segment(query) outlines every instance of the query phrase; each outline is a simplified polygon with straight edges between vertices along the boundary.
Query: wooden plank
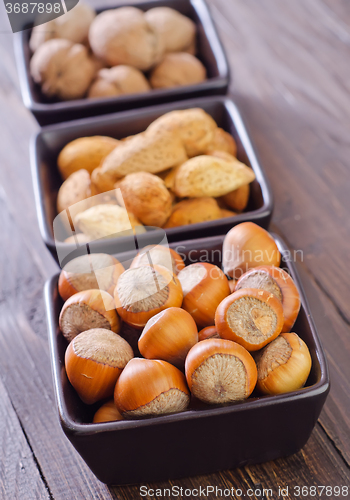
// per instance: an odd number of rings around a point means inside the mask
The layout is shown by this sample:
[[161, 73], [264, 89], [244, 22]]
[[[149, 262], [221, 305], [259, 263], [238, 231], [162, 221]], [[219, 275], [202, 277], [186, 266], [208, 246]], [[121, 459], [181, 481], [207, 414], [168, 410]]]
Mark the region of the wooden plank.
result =
[[21, 429], [21, 425], [11, 404], [10, 400], [2, 382], [0, 380], [0, 437], [1, 449], [0, 472], [0, 498], [4, 500], [25, 500], [49, 499], [50, 495], [41, 476], [31, 450]]

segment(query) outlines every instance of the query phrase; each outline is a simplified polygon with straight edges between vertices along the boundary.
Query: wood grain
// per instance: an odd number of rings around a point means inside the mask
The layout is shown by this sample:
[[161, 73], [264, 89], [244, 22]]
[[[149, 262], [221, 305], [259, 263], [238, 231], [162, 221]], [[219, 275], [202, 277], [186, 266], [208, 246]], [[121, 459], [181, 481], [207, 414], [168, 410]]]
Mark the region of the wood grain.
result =
[[[242, 112], [274, 190], [276, 205], [272, 227], [287, 240], [292, 248], [302, 249], [304, 257], [299, 268], [319, 333], [328, 356], [332, 380], [332, 389], [320, 419], [309, 441], [300, 453], [284, 459], [216, 474], [150, 485], [149, 488], [178, 486], [188, 488], [211, 485], [246, 489], [260, 485], [266, 488], [289, 487], [291, 500], [294, 486], [323, 484], [338, 485], [348, 481], [350, 458], [350, 367], [348, 362], [350, 351], [349, 277], [350, 231], [349, 161], [350, 153], [350, 71], [347, 63], [350, 53], [350, 6], [346, 0], [295, 0], [288, 2], [268, 0], [210, 0], [211, 9], [229, 58], [232, 74], [231, 93]], [[17, 498], [92, 499], [140, 499], [139, 486], [107, 487], [96, 479], [63, 435], [58, 422], [52, 386], [42, 291], [44, 280], [56, 271], [57, 267], [42, 243], [37, 225], [29, 166], [29, 138], [39, 127], [22, 105], [12, 47], [12, 38], [2, 3], [0, 3], [0, 342], [0, 425], [1, 451], [0, 497]], [[24, 463], [26, 473], [22, 474], [19, 460]]]

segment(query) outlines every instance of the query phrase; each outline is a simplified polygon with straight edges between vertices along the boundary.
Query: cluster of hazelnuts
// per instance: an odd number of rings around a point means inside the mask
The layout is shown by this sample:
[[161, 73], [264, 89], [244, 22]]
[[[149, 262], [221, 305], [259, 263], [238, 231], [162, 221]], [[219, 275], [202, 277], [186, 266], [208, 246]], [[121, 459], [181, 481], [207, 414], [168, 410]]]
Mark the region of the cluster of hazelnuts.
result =
[[65, 366], [68, 378], [80, 397], [86, 404], [103, 403], [95, 415], [94, 422], [156, 416], [183, 411], [189, 407], [191, 396], [207, 404], [226, 404], [247, 399], [256, 387], [257, 393], [273, 395], [297, 390], [305, 385], [311, 369], [311, 357], [305, 342], [295, 333], [289, 333], [299, 313], [300, 299], [298, 291], [290, 275], [279, 267], [281, 256], [275, 241], [268, 232], [250, 221], [232, 228], [225, 237], [222, 252], [223, 269], [206, 262], [197, 262], [186, 266], [180, 254], [162, 246], [146, 247], [138, 253], [127, 270], [114, 257], [104, 254], [93, 254], [74, 259], [62, 270], [59, 280], [59, 293], [65, 301], [59, 321], [61, 331], [69, 342], [65, 357]]
[[44, 95], [65, 100], [77, 99], [85, 97], [94, 98], [109, 97], [148, 92], [152, 89], [168, 88], [199, 83], [206, 79], [206, 69], [196, 56], [196, 25], [192, 20], [175, 10], [168, 7], [158, 7], [150, 9], [145, 13], [140, 9], [130, 6], [104, 11], [98, 15], [90, 6], [79, 4], [68, 13], [47, 23], [34, 27], [29, 43], [33, 56], [30, 63], [30, 73], [35, 82], [40, 85]]

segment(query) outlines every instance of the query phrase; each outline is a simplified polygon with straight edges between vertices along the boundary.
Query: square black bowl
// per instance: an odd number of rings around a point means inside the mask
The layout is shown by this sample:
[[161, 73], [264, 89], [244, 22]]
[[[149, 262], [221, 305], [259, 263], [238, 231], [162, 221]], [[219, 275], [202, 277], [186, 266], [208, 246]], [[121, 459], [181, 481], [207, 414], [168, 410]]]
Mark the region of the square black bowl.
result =
[[[197, 26], [198, 57], [207, 69], [208, 80], [195, 85], [178, 87], [171, 89], [165, 89], [153, 90], [147, 93], [99, 99], [81, 99], [70, 101], [58, 101], [50, 100], [42, 94], [39, 85], [36, 85], [30, 75], [29, 67], [31, 54], [29, 47], [29, 40], [32, 29], [27, 29], [15, 35], [15, 53], [23, 101], [26, 107], [33, 113], [40, 125], [44, 125], [108, 113], [147, 106], [152, 104], [169, 102], [206, 95], [226, 94], [230, 79], [229, 68], [225, 53], [210, 15], [208, 8], [204, 0], [153, 0], [145, 2], [141, 1], [127, 2], [108, 7], [108, 9], [129, 5], [133, 5], [145, 11], [156, 6], [168, 6], [191, 18]], [[98, 12], [107, 10], [99, 8]]]
[[[82, 403], [67, 378], [64, 367], [64, 355], [68, 343], [59, 330], [58, 317], [63, 303], [57, 290], [58, 274], [46, 283], [45, 293], [50, 349], [55, 392], [61, 426], [67, 437], [97, 477], [105, 483], [112, 484], [145, 483], [213, 472], [271, 460], [298, 452], [307, 441], [315, 425], [329, 390], [329, 377], [326, 359], [297, 273], [287, 248], [280, 238], [273, 235], [282, 254], [282, 267], [289, 271], [297, 286], [301, 297], [301, 309], [293, 329], [307, 344], [312, 358], [312, 370], [304, 388], [290, 393], [276, 396], [252, 397], [245, 401], [225, 406], [197, 405], [182, 413], [142, 420], [113, 422], [94, 424], [90, 423], [96, 407], [90, 408]], [[204, 259], [221, 267], [220, 254], [224, 237], [218, 236], [170, 244], [170, 247], [188, 256], [190, 251], [191, 262]], [[123, 262], [135, 254], [118, 256]]]
[[[246, 211], [233, 217], [162, 230], [165, 231], [169, 242], [192, 238], [211, 236], [226, 233], [232, 226], [245, 221], [252, 221], [267, 229], [272, 215], [273, 203], [272, 193], [264, 171], [258, 160], [240, 115], [231, 99], [220, 96], [215, 96], [189, 100], [97, 117], [45, 127], [31, 140], [31, 164], [38, 219], [42, 238], [55, 259], [57, 260], [57, 253], [66, 255], [78, 249], [74, 246], [61, 243], [55, 243], [53, 231], [53, 221], [57, 215], [56, 205], [57, 193], [62, 181], [57, 166], [57, 158], [60, 151], [68, 142], [83, 136], [102, 135], [121, 138], [144, 131], [150, 123], [163, 114], [173, 110], [200, 107], [212, 116], [218, 125], [233, 135], [237, 143], [239, 160], [248, 165], [255, 171], [256, 179], [251, 185], [251, 193]], [[89, 247], [94, 251], [100, 250], [111, 254], [120, 252], [130, 248], [130, 237], [121, 237], [112, 239], [92, 242]], [[138, 236], [141, 243], [151, 235], [155, 235], [161, 231], [152, 231]]]

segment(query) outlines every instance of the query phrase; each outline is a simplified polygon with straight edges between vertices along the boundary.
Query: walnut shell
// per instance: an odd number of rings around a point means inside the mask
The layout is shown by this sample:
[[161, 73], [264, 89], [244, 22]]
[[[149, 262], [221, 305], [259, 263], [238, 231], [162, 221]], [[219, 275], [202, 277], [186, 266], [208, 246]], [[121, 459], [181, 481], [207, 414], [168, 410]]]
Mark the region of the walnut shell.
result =
[[150, 90], [150, 86], [144, 74], [139, 70], [130, 66], [120, 65], [109, 69], [103, 69], [99, 71], [96, 79], [92, 84], [89, 90], [88, 97], [93, 98], [116, 96], [131, 94], [148, 92]]
[[116, 66], [121, 64], [133, 66], [141, 70], [147, 70], [159, 62], [164, 52], [160, 39], [147, 23], [144, 14], [141, 10], [134, 7], [128, 6], [102, 12], [95, 19], [90, 27], [89, 38], [90, 45], [95, 55], [106, 62], [110, 66]]
[[196, 197], [209, 196], [218, 197], [253, 181], [255, 177], [253, 170], [237, 160], [233, 161], [228, 161], [208, 155], [204, 155], [192, 158], [180, 166], [176, 173], [175, 178], [174, 191], [177, 196], [182, 197]]
[[170, 194], [163, 181], [157, 176], [147, 172], [138, 172], [126, 176], [118, 185], [121, 191], [123, 201], [127, 210], [131, 212], [144, 224], [148, 226], [152, 226], [161, 227], [169, 217], [172, 209], [172, 199]]
[[194, 199], [184, 200], [174, 205], [173, 210], [169, 219], [163, 227], [168, 228], [198, 223], [222, 218], [222, 213], [215, 199], [210, 197], [203, 197]]
[[[73, 206], [77, 203], [87, 199], [91, 196], [91, 182], [89, 173], [87, 170], [81, 169], [81, 170], [74, 172], [61, 186], [58, 192], [57, 201], [57, 209], [58, 213], [62, 212], [68, 208]], [[81, 208], [81, 212], [82, 211], [89, 207], [87, 202], [85, 208]]]
[[188, 156], [191, 157], [205, 153], [209, 145], [213, 141], [217, 125], [213, 118], [201, 108], [191, 108], [193, 109], [178, 110], [167, 113], [155, 120], [147, 129], [147, 133], [163, 133], [166, 131], [179, 135], [186, 150]]
[[92, 136], [79, 138], [68, 143], [61, 151], [57, 159], [58, 168], [63, 179], [67, 179], [72, 173], [83, 168], [91, 174], [95, 168], [99, 166], [104, 158], [120, 144], [119, 140], [103, 136]]
[[69, 40], [74, 43], [85, 43], [88, 38], [89, 29], [92, 22], [96, 15], [95, 11], [90, 6], [80, 3], [63, 15], [46, 23], [35, 26], [32, 31], [29, 44], [32, 52], [36, 51], [38, 47], [48, 40], [53, 39], [60, 38]]
[[119, 235], [118, 233], [122, 233], [121, 235], [133, 235], [133, 227], [137, 233], [145, 232], [145, 229], [132, 213], [128, 213], [125, 208], [115, 205], [106, 205], [97, 205], [92, 207], [77, 215], [75, 219], [75, 224], [81, 231], [92, 239], [109, 238], [113, 238]]
[[194, 56], [185, 52], [179, 52], [177, 53], [169, 53], [164, 58], [153, 70], [150, 77], [150, 82], [153, 88], [170, 88], [182, 86], [198, 84], [206, 79], [206, 70], [203, 64]]
[[196, 25], [192, 20], [173, 9], [168, 7], [157, 7], [146, 11], [145, 16], [147, 22], [159, 36], [166, 52], [175, 52], [184, 51], [189, 47], [194, 45], [196, 33]]
[[55, 96], [64, 100], [68, 100], [82, 98], [86, 93], [95, 74], [95, 66], [88, 54], [87, 48], [80, 44], [74, 44], [68, 40], [60, 39], [53, 39], [45, 42], [35, 52], [30, 62], [30, 69], [31, 75], [36, 83], [40, 85], [43, 93], [48, 96]]

